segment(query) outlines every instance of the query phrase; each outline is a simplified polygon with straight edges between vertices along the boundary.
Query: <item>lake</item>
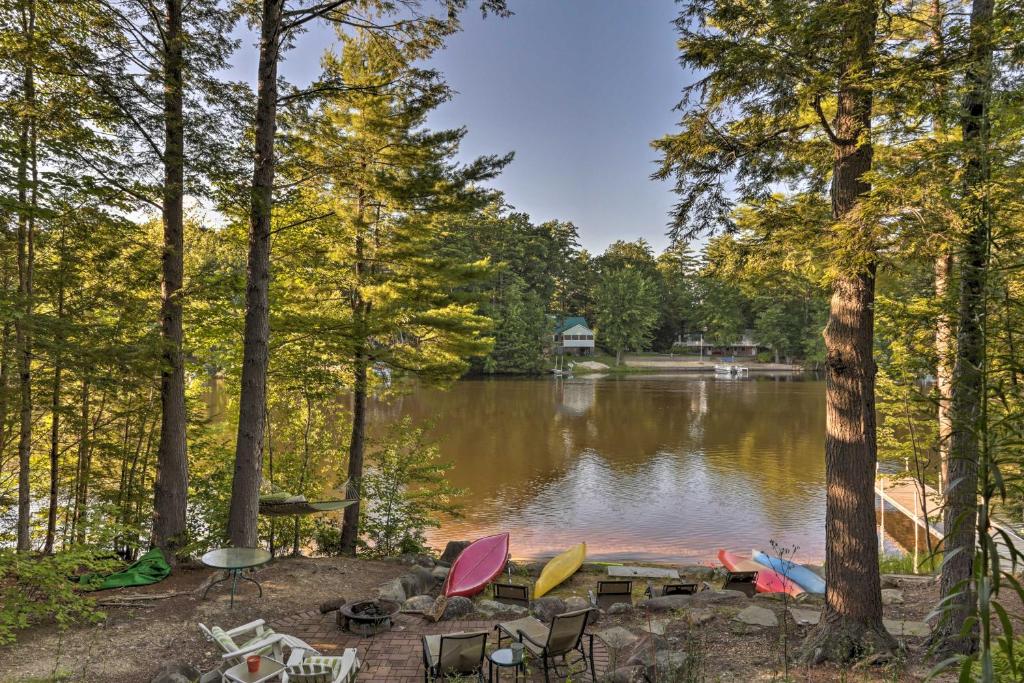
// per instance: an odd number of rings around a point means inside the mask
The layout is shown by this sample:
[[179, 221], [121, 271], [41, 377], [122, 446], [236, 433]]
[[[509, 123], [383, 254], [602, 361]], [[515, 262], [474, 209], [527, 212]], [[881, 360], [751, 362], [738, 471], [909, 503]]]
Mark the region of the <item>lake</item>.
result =
[[510, 530], [513, 557], [525, 559], [550, 556], [579, 541], [587, 541], [589, 560], [643, 559], [652, 561], [703, 562], [714, 560], [719, 547], [748, 554], [752, 547], [768, 549], [771, 539], [797, 550], [801, 561], [820, 561], [824, 555], [825, 478], [823, 447], [825, 418], [824, 382], [791, 375], [730, 379], [706, 375], [676, 374], [602, 377], [464, 380], [447, 390], [420, 389], [387, 405], [375, 404], [371, 419], [378, 423], [406, 416], [430, 422], [444, 458], [453, 464], [449, 480], [466, 491], [464, 517], [450, 520], [429, 535], [430, 545], [442, 548], [448, 539], [469, 539]]

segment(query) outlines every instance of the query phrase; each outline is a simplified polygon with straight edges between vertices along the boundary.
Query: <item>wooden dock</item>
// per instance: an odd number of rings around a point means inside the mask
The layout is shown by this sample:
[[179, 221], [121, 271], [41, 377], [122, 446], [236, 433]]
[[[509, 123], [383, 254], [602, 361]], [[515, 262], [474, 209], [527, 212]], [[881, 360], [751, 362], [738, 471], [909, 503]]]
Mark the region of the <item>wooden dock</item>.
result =
[[[883, 504], [881, 511], [881, 522], [883, 535], [885, 527], [886, 506], [911, 520], [915, 525], [915, 546], [913, 550], [916, 564], [923, 551], [926, 555], [929, 544], [926, 538], [918, 539], [918, 531], [930, 534], [934, 540], [941, 540], [944, 534], [942, 521], [943, 507], [942, 498], [935, 489], [926, 484], [923, 485], [913, 478], [905, 476], [879, 475], [876, 479], [875, 490]], [[993, 519], [992, 526], [1008, 535], [1019, 552], [1024, 551], [1024, 537], [1008, 523]], [[1001, 538], [997, 537], [997, 548], [1000, 554], [1002, 570], [1007, 571], [1014, 571], [1011, 555]]]

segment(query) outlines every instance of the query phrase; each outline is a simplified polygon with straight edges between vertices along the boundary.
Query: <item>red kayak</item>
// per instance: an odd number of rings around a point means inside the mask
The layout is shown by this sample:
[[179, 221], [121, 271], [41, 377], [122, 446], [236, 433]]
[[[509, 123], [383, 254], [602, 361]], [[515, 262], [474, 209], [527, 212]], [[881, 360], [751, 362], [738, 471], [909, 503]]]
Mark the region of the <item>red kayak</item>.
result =
[[470, 597], [479, 593], [502, 572], [507, 560], [509, 548], [509, 533], [502, 533], [480, 539], [467, 546], [454, 561], [441, 591], [446, 597], [459, 596]]
[[758, 572], [756, 590], [763, 593], [784, 592], [794, 597], [805, 592], [801, 587], [777, 572], [748, 558], [728, 552], [721, 548], [718, 553], [718, 558], [729, 571], [742, 572], [753, 571]]

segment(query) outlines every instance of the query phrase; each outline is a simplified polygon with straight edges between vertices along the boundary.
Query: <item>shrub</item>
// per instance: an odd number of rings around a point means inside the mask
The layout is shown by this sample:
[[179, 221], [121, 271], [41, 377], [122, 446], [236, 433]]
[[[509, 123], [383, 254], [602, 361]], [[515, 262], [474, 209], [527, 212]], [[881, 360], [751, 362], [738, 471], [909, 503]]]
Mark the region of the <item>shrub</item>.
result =
[[91, 550], [73, 550], [50, 556], [36, 556], [0, 549], [0, 644], [13, 642], [17, 631], [44, 620], [53, 620], [61, 630], [75, 623], [100, 621], [105, 615], [97, 610], [93, 599], [82, 593], [80, 585], [72, 578], [81, 570], [106, 573], [121, 564], [116, 560], [101, 559]]
[[426, 552], [425, 532], [427, 528], [440, 526], [440, 514], [457, 514], [458, 508], [452, 499], [462, 492], [448, 484], [446, 476], [451, 464], [441, 462], [437, 446], [426, 441], [423, 429], [414, 427], [408, 418], [394, 425], [389, 432], [385, 442], [372, 456], [370, 469], [362, 479], [361, 494], [363, 501], [360, 511], [361, 544], [368, 554], [381, 557]]

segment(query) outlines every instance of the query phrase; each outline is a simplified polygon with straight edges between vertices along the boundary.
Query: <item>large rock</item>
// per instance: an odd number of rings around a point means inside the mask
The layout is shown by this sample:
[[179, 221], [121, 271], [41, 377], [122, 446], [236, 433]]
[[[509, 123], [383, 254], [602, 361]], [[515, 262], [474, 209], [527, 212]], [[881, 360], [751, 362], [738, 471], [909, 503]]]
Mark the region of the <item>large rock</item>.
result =
[[789, 611], [795, 623], [799, 626], [813, 626], [819, 623], [821, 614], [820, 610], [794, 607], [790, 607]]
[[434, 567], [437, 561], [432, 557], [425, 554], [411, 553], [407, 553], [402, 555], [398, 558], [400, 562], [410, 565], [416, 565], [430, 569]]
[[711, 604], [742, 604], [749, 600], [743, 592], [730, 590], [708, 590], [689, 595], [672, 595], [653, 598], [639, 603], [638, 608], [642, 610], [647, 610], [653, 612], [663, 612], [697, 606], [703, 606]]
[[378, 589], [378, 594], [381, 599], [389, 600], [400, 603], [404, 603], [408, 596], [403, 585], [403, 582], [399, 579], [393, 579], [381, 585]]
[[653, 667], [656, 655], [659, 652], [672, 649], [672, 645], [670, 641], [663, 636], [648, 633], [642, 636], [634, 643], [626, 656], [624, 661], [627, 666], [635, 666], [639, 665], [648, 668]]
[[520, 605], [502, 603], [492, 600], [485, 599], [475, 602], [475, 610], [484, 615], [490, 617], [499, 614], [506, 614], [518, 616], [525, 616], [528, 612], [527, 608]]
[[881, 588], [903, 588], [909, 586], [929, 585], [938, 581], [938, 575], [929, 575], [881, 574]]
[[564, 599], [566, 611], [576, 611], [586, 609], [592, 605], [584, 598], [579, 596], [571, 596]]
[[902, 590], [892, 588], [881, 589], [881, 598], [882, 604], [886, 606], [891, 605], [899, 605], [904, 604], [904, 596]]
[[411, 596], [425, 594], [429, 593], [441, 583], [441, 579], [433, 575], [430, 569], [419, 566], [413, 566], [409, 573], [402, 575], [399, 579], [406, 596]]
[[192, 683], [199, 680], [202, 675], [200, 671], [190, 664], [182, 662], [172, 662], [164, 665], [155, 676], [150, 683]]
[[438, 562], [450, 566], [462, 551], [471, 544], [471, 541], [449, 541], [446, 546]]
[[461, 596], [455, 596], [449, 598], [446, 606], [441, 618], [443, 620], [449, 620], [464, 617], [472, 613], [474, 606], [472, 601], [468, 598]]
[[735, 617], [736, 620], [749, 625], [768, 627], [773, 627], [778, 625], [778, 620], [774, 612], [769, 609], [755, 605], [750, 605], [738, 613]]
[[435, 598], [429, 595], [418, 595], [409, 598], [402, 604], [402, 610], [406, 612], [427, 613], [432, 609], [435, 603]]
[[614, 603], [608, 607], [607, 614], [611, 616], [630, 616], [635, 610], [631, 604], [622, 602], [624, 603]]
[[550, 623], [554, 616], [561, 614], [567, 611], [566, 605], [565, 601], [560, 598], [552, 596], [544, 596], [534, 601], [531, 606], [531, 610], [538, 619], [546, 623]]
[[431, 574], [440, 581], [444, 582], [443, 581], [447, 576], [450, 570], [448, 567], [438, 565], [431, 570]]
[[615, 651], [620, 652], [634, 645], [639, 639], [635, 634], [624, 628], [617, 626], [605, 629], [596, 633], [596, 637], [603, 641], [608, 648]]

